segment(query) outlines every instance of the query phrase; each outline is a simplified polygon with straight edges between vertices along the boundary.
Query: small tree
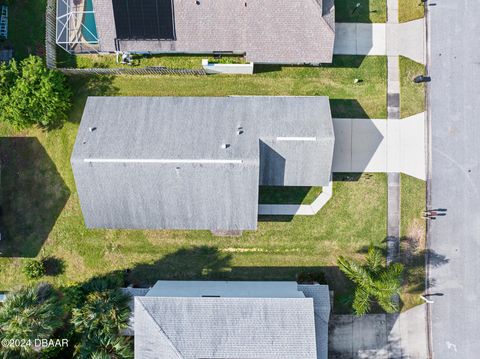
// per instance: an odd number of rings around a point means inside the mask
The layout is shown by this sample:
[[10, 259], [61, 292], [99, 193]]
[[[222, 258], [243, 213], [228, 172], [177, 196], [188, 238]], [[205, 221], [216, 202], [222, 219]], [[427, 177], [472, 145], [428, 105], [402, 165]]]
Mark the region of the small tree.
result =
[[126, 337], [120, 336], [106, 335], [108, 336], [100, 336], [92, 339], [84, 343], [80, 349], [79, 358], [84, 359], [129, 359], [134, 357], [130, 342]]
[[0, 353], [5, 357], [9, 357], [32, 358], [37, 351], [33, 345], [36, 339], [48, 339], [52, 338], [54, 334], [63, 324], [63, 312], [59, 303], [58, 295], [49, 284], [42, 283], [35, 286], [24, 287], [14, 292], [8, 294], [4, 303], [0, 308], [0, 337], [7, 340], [14, 339], [30, 340], [31, 345], [10, 347], [0, 346]]
[[394, 263], [388, 266], [385, 265], [383, 256], [380, 250], [370, 246], [366, 259], [366, 263], [362, 264], [346, 259], [341, 255], [338, 259], [339, 268], [356, 286], [352, 306], [356, 315], [359, 316], [363, 315], [370, 311], [373, 300], [376, 300], [378, 303], [386, 312], [391, 313], [398, 310], [398, 305], [394, 299], [394, 295], [400, 295], [402, 273], [404, 268], [402, 264], [398, 263]]
[[21, 129], [35, 125], [45, 128], [52, 128], [57, 126], [66, 119], [70, 104], [71, 93], [66, 83], [65, 77], [62, 73], [46, 68], [41, 58], [35, 56], [31, 56], [21, 61], [19, 65], [13, 59], [9, 64], [0, 66], [0, 89], [2, 98], [0, 102], [0, 116], [2, 120], [11, 124], [15, 127]]
[[30, 279], [36, 279], [42, 277], [45, 273], [45, 266], [43, 261], [34, 259], [33, 259], [26, 261], [26, 262], [22, 270], [26, 277]]
[[71, 321], [74, 327], [75, 331], [80, 337], [80, 342], [77, 347], [76, 350], [82, 358], [90, 358], [94, 357], [103, 358], [130, 358], [129, 346], [127, 342], [120, 338], [120, 331], [127, 327], [130, 314], [129, 302], [130, 297], [118, 289], [107, 289], [91, 292], [86, 295], [85, 300], [81, 307], [73, 309]]

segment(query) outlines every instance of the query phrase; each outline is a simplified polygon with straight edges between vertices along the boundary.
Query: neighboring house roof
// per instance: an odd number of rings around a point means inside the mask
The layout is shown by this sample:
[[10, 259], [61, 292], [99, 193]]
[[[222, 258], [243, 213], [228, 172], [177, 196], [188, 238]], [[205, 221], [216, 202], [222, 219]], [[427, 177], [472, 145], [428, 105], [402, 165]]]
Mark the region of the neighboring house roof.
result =
[[[159, 358], [166, 359], [230, 358], [269, 359], [326, 359], [327, 347], [323, 340], [324, 348], [317, 345], [318, 334], [322, 338], [328, 335], [328, 318], [330, 307], [327, 286], [315, 285], [297, 286], [296, 282], [219, 282], [159, 281], [145, 297], [135, 297], [134, 314], [135, 356], [147, 359]], [[302, 287], [308, 287], [309, 296], [303, 294]], [[326, 319], [326, 323], [317, 324], [318, 317]], [[223, 293], [221, 297], [209, 297], [213, 293]], [[327, 301], [319, 304], [318, 300]]]
[[153, 228], [231, 230], [255, 229], [257, 222], [259, 185], [324, 186], [329, 184], [333, 155], [334, 137], [328, 97], [244, 97], [90, 97], [87, 101], [71, 159], [72, 166], [85, 222], [88, 227], [117, 228]]
[[[119, 39], [115, 25], [116, 20], [118, 25], [126, 20], [114, 11], [114, 0], [94, 0], [94, 9], [101, 51], [111, 52], [116, 50], [115, 43], [117, 39], [120, 51], [202, 53], [229, 51], [237, 53], [245, 53], [248, 60], [259, 63], [283, 63], [287, 64], [314, 63], [328, 63], [332, 61], [335, 30], [333, 0], [265, 0], [261, 1], [241, 0], [172, 0], [173, 39]], [[152, 7], [165, 9], [165, 0], [148, 0], [147, 2], [162, 2]], [[131, 7], [139, 7], [138, 2], [130, 1]], [[120, 35], [125, 32], [118, 26]], [[131, 17], [138, 16], [137, 10]], [[159, 15], [165, 18], [165, 13]], [[136, 22], [130, 19], [130, 24]]]

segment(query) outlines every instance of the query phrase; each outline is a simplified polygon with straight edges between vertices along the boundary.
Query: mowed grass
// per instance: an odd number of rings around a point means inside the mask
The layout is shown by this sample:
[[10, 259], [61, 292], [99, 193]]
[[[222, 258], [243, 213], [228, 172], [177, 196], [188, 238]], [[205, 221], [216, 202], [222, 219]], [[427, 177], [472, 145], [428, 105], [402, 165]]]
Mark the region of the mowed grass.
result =
[[43, 56], [45, 52], [45, 20], [46, 0], [15, 0], [9, 1], [8, 34], [8, 39], [6, 43], [13, 46], [15, 58], [20, 59], [24, 58], [31, 54]]
[[425, 7], [424, 3], [420, 0], [398, 0], [399, 22], [406, 22], [418, 19], [423, 18], [425, 14]]
[[233, 63], [245, 63], [245, 58], [237, 56], [223, 56], [219, 59], [215, 59], [208, 55], [153, 55], [149, 56], [145, 55], [133, 55], [132, 60], [130, 65], [121, 63], [120, 56], [117, 63], [116, 55], [81, 54], [77, 55], [70, 55], [60, 49], [58, 51], [60, 55], [57, 64], [58, 67], [90, 68], [129, 68], [153, 66], [162, 66], [170, 68], [195, 69], [202, 69], [202, 59], [208, 58], [210, 62]]
[[[106, 77], [94, 77], [87, 79], [83, 77], [74, 78], [73, 83], [77, 91], [76, 95], [84, 99], [89, 94], [102, 95], [149, 96], [217, 96], [240, 95], [279, 95], [330, 96], [332, 115], [338, 117], [386, 118], [386, 58], [381, 56], [364, 57], [358, 56], [336, 56], [333, 64], [318, 67], [270, 66], [259, 66], [255, 75], [171, 76], [130, 76]], [[355, 84], [355, 79], [360, 79], [363, 81]], [[83, 103], [79, 108], [83, 110]]]
[[[335, 14], [336, 22], [350, 22], [373, 23], [386, 23], [386, 0], [335, 0]], [[357, 8], [357, 4], [361, 5]]]
[[400, 230], [401, 240], [401, 258], [406, 268], [404, 279], [403, 291], [401, 297], [403, 305], [401, 310], [406, 310], [416, 305], [423, 303], [419, 296], [425, 289], [425, 246], [426, 226], [425, 219], [422, 218], [422, 213], [425, 209], [426, 201], [426, 182], [422, 180], [403, 174], [401, 176], [401, 226]]
[[425, 66], [405, 57], [400, 57], [400, 78], [401, 82], [400, 97], [400, 109], [401, 117], [403, 118], [423, 112], [426, 110], [425, 97], [425, 83], [416, 83], [412, 80], [417, 76], [426, 74]]

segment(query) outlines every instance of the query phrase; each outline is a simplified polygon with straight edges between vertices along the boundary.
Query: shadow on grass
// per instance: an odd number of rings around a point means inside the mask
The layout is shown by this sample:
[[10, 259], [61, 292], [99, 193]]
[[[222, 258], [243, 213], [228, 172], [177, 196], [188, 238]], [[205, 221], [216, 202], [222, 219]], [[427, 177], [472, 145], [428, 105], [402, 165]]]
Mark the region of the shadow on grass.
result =
[[[129, 269], [112, 272], [104, 276], [93, 278], [82, 285], [87, 287], [98, 286], [97, 282], [107, 283], [111, 287], [123, 287], [131, 285], [135, 287], [147, 287], [152, 286], [159, 280], [239, 280], [262, 281], [294, 281], [298, 278], [303, 278], [307, 281], [313, 276], [317, 278], [324, 278], [326, 282], [335, 293], [336, 297], [350, 293], [353, 288], [349, 282], [336, 266], [313, 266], [307, 267], [271, 266], [267, 267], [249, 266], [232, 266], [233, 256], [229, 253], [221, 252], [218, 248], [211, 246], [199, 246], [180, 249], [152, 263], [141, 263]], [[337, 303], [334, 309], [337, 313], [350, 312], [350, 308], [344, 306]]]
[[254, 69], [254, 74], [264, 74], [274, 72], [279, 72], [284, 69], [291, 68], [321, 68], [319, 67], [328, 68], [359, 68], [362, 64], [366, 56], [364, 55], [334, 55], [331, 63], [319, 64], [304, 64], [292, 65], [270, 64], [255, 64]]
[[0, 149], [2, 165], [1, 174], [2, 222], [2, 239], [0, 243], [0, 251], [2, 256], [11, 257], [34, 257], [38, 254], [66, 203], [69, 197], [70, 193], [55, 165], [37, 138], [33, 137], [11, 137], [0, 139]]
[[340, 22], [371, 23], [370, 14], [380, 11], [376, 9], [370, 10], [370, 0], [335, 0], [335, 21]]
[[55, 257], [51, 256], [44, 259], [43, 263], [45, 267], [45, 274], [48, 276], [55, 276], [63, 274], [65, 270], [65, 261], [62, 259]]
[[69, 117], [69, 121], [75, 123], [79, 123], [81, 119], [87, 98], [90, 96], [114, 96], [118, 93], [119, 89], [113, 85], [114, 76], [100, 75], [70, 75], [68, 78], [73, 94], [73, 105]]

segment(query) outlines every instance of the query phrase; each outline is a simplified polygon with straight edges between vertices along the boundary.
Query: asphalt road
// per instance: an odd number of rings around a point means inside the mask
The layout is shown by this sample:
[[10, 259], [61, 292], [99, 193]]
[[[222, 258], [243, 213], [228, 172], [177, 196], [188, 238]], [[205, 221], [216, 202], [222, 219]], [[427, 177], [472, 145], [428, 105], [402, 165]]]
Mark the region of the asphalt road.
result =
[[430, 259], [431, 269], [430, 278], [432, 287], [430, 293], [438, 294], [429, 298], [435, 301], [431, 308], [433, 355], [434, 359], [451, 358], [473, 359], [480, 358], [480, 141], [480, 0], [429, 0], [429, 58], [431, 82], [429, 88], [431, 131], [431, 178], [430, 195], [432, 208], [447, 208], [446, 215], [431, 222], [429, 238], [431, 252]]

